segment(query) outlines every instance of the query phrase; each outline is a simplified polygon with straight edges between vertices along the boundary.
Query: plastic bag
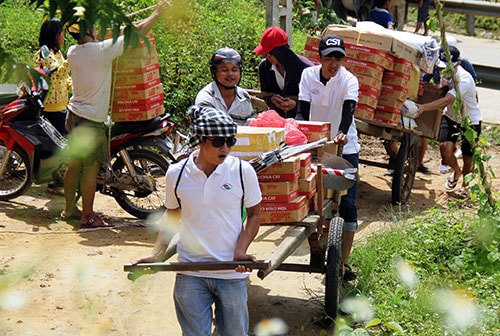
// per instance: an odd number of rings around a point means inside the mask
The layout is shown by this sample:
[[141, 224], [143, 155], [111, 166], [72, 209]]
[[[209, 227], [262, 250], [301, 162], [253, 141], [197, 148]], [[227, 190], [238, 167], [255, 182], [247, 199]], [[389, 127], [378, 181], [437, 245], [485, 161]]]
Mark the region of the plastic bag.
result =
[[274, 110], [269, 110], [261, 112], [257, 116], [257, 117], [249, 122], [249, 126], [258, 127], [268, 127], [285, 128], [285, 142], [289, 145], [302, 145], [307, 143], [307, 137], [303, 132], [299, 130], [297, 122], [291, 118], [286, 119], [282, 117]]

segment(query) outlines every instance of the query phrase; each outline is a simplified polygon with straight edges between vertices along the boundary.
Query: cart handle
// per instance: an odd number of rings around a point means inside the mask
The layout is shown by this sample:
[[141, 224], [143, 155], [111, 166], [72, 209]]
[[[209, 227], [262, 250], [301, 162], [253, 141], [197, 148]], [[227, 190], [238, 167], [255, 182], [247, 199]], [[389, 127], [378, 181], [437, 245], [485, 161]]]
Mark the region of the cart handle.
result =
[[124, 271], [129, 273], [128, 277], [130, 280], [134, 280], [145, 274], [151, 274], [162, 271], [194, 271], [233, 270], [239, 265], [245, 266], [246, 268], [268, 270], [271, 266], [271, 261], [258, 260], [257, 262], [247, 261], [231, 261], [209, 262], [170, 262], [148, 263], [141, 263], [136, 265], [128, 264], [124, 264]]

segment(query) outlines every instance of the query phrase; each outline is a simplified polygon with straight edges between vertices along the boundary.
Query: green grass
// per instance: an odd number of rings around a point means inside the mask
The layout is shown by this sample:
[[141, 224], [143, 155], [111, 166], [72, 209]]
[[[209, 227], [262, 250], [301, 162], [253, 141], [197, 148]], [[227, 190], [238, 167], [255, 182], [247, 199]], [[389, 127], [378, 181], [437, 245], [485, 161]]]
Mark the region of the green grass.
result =
[[[354, 286], [348, 288], [348, 296], [364, 297], [374, 310], [375, 326], [367, 329], [378, 335], [387, 335], [393, 333], [386, 324], [392, 322], [401, 326], [407, 335], [497, 335], [500, 330], [500, 320], [498, 314], [500, 298], [500, 254], [498, 246], [500, 239], [500, 220], [489, 217], [480, 219], [472, 212], [462, 208], [453, 207], [448, 211], [433, 209], [414, 218], [402, 218], [392, 223], [393, 227], [386, 231], [370, 236], [366, 241], [357, 243], [351, 255], [351, 262], [357, 266], [359, 282]], [[367, 321], [355, 323], [348, 318], [352, 326], [365, 327]]]

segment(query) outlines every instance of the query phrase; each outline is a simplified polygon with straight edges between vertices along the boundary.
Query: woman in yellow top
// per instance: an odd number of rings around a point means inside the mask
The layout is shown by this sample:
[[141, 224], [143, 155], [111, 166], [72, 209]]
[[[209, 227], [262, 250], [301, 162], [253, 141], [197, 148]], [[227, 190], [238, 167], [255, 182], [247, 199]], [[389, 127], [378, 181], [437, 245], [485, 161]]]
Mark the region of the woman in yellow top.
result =
[[[72, 88], [72, 83], [70, 75], [70, 68], [60, 49], [64, 43], [65, 33], [64, 26], [58, 18], [52, 18], [47, 20], [42, 24], [39, 35], [39, 49], [34, 57], [35, 66], [49, 69], [56, 68], [58, 69], [51, 74], [49, 91], [44, 102], [44, 110], [42, 113], [56, 128], [62, 135], [66, 135], [65, 126], [65, 121], [69, 96], [69, 92]], [[40, 50], [44, 44], [50, 50], [50, 54], [46, 57], [42, 57]]]
[[[69, 97], [69, 93], [72, 89], [72, 81], [70, 75], [70, 68], [60, 49], [64, 43], [65, 33], [65, 27], [58, 18], [52, 18], [47, 20], [42, 24], [39, 35], [39, 49], [34, 58], [35, 66], [48, 69], [56, 68], [57, 70], [50, 75], [50, 85], [48, 93], [44, 101], [44, 110], [42, 113], [60, 133], [64, 136], [66, 135], [65, 122]], [[56, 181], [50, 182], [47, 191], [56, 194], [64, 194], [63, 181], [57, 178]], [[42, 55], [41, 50], [42, 46], [47, 46], [50, 52], [49, 55]]]

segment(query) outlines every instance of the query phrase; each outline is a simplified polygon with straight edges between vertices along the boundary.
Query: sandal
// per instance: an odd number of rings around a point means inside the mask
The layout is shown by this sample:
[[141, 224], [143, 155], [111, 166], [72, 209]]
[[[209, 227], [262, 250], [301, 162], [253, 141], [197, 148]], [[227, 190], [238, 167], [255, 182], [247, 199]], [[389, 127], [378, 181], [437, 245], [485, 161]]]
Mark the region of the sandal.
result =
[[465, 188], [461, 188], [458, 192], [458, 196], [463, 199], [468, 199], [470, 197], [469, 190]]
[[346, 281], [352, 281], [356, 279], [357, 277], [356, 273], [354, 272], [348, 264], [344, 264], [344, 274], [343, 279]]
[[109, 228], [113, 227], [113, 224], [104, 221], [104, 220], [97, 216], [96, 216], [86, 220], [88, 221], [84, 223], [80, 223], [80, 229], [97, 228], [104, 227], [104, 228], [108, 227]]
[[455, 173], [454, 173], [448, 177], [446, 182], [445, 185], [445, 189], [449, 191], [450, 191], [454, 190], [458, 182], [458, 179], [454, 179], [455, 177]]

